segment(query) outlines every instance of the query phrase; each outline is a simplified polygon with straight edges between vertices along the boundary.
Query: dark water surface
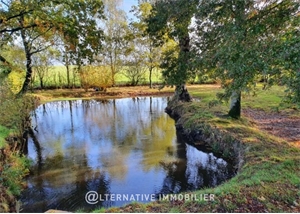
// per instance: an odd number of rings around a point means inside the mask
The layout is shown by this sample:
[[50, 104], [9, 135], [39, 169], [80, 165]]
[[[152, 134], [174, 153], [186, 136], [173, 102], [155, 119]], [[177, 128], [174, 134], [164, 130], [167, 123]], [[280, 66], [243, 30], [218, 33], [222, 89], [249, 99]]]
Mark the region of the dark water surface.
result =
[[[28, 188], [22, 192], [21, 199], [23, 212], [43, 212], [49, 209], [58, 209], [72, 211], [79, 210], [88, 211], [101, 207], [121, 206], [127, 204], [127, 200], [106, 200], [107, 196], [143, 194], [145, 197], [139, 202], [146, 202], [150, 200], [149, 195], [176, 193], [218, 185], [232, 176], [231, 167], [226, 161], [216, 157], [211, 153], [207, 153], [200, 151], [177, 138], [174, 121], [163, 111], [167, 104], [167, 97], [145, 97], [141, 98], [130, 98], [111, 100], [91, 100], [63, 101], [48, 103], [38, 107], [33, 116], [33, 126], [37, 126], [35, 134], [42, 147], [42, 162], [39, 163], [33, 142], [29, 142], [29, 156], [35, 163], [32, 175], [27, 178]], [[94, 205], [86, 202], [86, 194], [90, 191], [94, 191], [102, 196]]]

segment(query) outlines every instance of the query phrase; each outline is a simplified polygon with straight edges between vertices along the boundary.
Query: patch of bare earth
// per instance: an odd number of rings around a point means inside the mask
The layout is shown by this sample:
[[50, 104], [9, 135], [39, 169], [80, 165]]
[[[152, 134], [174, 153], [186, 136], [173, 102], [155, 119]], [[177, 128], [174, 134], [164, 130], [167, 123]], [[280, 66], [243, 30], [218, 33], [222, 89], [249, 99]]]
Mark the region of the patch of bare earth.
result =
[[282, 113], [268, 113], [264, 111], [260, 110], [256, 110], [248, 108], [243, 110], [243, 114], [247, 117], [252, 119], [259, 128], [260, 129], [265, 131], [277, 137], [281, 138], [294, 145], [300, 148], [300, 117], [292, 116]]

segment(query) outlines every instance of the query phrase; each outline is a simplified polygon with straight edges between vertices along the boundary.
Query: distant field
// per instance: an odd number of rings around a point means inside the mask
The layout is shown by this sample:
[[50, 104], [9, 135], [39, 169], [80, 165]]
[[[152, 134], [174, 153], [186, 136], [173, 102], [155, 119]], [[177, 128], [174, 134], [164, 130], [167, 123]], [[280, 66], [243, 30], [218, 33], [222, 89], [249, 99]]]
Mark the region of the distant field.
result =
[[[50, 66], [45, 74], [43, 79], [44, 87], [49, 88], [62, 88], [67, 86], [67, 70], [65, 66]], [[13, 86], [14, 91], [19, 91], [21, 86], [24, 81], [25, 76], [25, 72], [23, 73], [13, 71], [10, 75], [9, 79]], [[80, 78], [78, 72], [74, 71], [74, 67], [71, 66], [70, 73], [70, 86], [80, 87], [81, 85]], [[124, 70], [116, 73], [115, 79], [116, 85], [126, 85], [130, 84], [130, 79], [123, 74]], [[162, 79], [161, 72], [157, 69], [153, 71], [152, 78], [152, 83], [157, 84], [162, 83]], [[36, 88], [40, 87], [40, 83], [37, 72], [34, 71], [32, 77], [33, 80], [31, 84], [31, 88]], [[144, 85], [149, 84], [149, 71], [146, 71], [142, 78], [138, 85]]]
[[[65, 66], [50, 66], [49, 70], [45, 76], [44, 86], [47, 87], [53, 87], [57, 88], [62, 87], [67, 85], [67, 71]], [[115, 77], [115, 81], [117, 85], [125, 85], [130, 83], [130, 79], [126, 77], [123, 73], [125, 71], [121, 71], [117, 73]], [[77, 87], [81, 86], [80, 82], [80, 78], [78, 73], [74, 71], [74, 67], [71, 67], [70, 77], [71, 83]], [[152, 78], [153, 83], [160, 83], [162, 82], [161, 77], [161, 73], [157, 70], [156, 69], [153, 73]], [[147, 71], [143, 77], [143, 80], [139, 83], [142, 84], [148, 84], [149, 82], [149, 71]], [[39, 82], [38, 78], [36, 74], [34, 74], [34, 80], [33, 84], [34, 88], [39, 86]]]
[[[45, 72], [43, 80], [43, 84], [45, 88], [51, 88], [56, 89], [63, 88], [67, 87], [67, 71], [66, 67], [61, 65], [55, 66], [49, 66], [47, 72]], [[12, 85], [14, 91], [18, 92], [20, 90], [25, 78], [25, 72], [12, 71], [9, 76], [9, 79]], [[70, 71], [70, 86], [73, 87], [73, 86], [77, 88], [82, 86], [81, 84], [80, 77], [79, 73], [75, 71], [75, 66], [71, 66]], [[115, 85], [117, 86], [130, 85], [130, 79], [124, 75], [125, 69], [125, 68], [115, 75]], [[161, 72], [159, 69], [155, 69], [152, 74], [152, 84], [162, 84], [163, 80]], [[40, 82], [36, 71], [33, 69], [32, 80], [30, 88], [40, 88]], [[197, 77], [191, 82], [204, 83], [208, 83], [210, 84], [215, 82], [211, 79], [205, 75], [201, 77], [202, 81]], [[138, 85], [149, 85], [149, 71], [146, 71]], [[106, 69], [110, 70], [109, 67]]]

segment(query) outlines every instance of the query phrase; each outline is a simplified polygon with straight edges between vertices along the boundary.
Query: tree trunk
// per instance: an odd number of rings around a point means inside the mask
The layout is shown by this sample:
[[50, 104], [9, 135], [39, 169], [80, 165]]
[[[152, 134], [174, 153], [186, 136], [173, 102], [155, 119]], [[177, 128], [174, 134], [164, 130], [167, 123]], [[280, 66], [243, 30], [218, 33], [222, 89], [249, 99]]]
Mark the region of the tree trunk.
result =
[[40, 78], [40, 85], [41, 89], [45, 89], [44, 88], [43, 78]]
[[67, 88], [70, 88], [70, 69], [69, 65], [66, 65], [67, 73]]
[[149, 70], [149, 86], [151, 90], [152, 87], [152, 72], [153, 68], [151, 67]]
[[[185, 82], [178, 85], [176, 86], [174, 98], [178, 100], [179, 101], [187, 102], [191, 102], [192, 100], [192, 98], [188, 92]], [[189, 56], [188, 54], [190, 50], [190, 42], [189, 35], [184, 36], [179, 42], [180, 50], [180, 55], [183, 56], [184, 62], [187, 66], [189, 60]], [[187, 72], [186, 68], [185, 67], [185, 72]]]
[[172, 98], [178, 100], [176, 101], [191, 102], [192, 100], [192, 98], [189, 93], [187, 89], [185, 84], [180, 84], [182, 85], [176, 86], [175, 91], [174, 98]]
[[115, 86], [115, 71], [114, 66], [111, 66], [111, 76], [112, 82], [112, 86]]
[[[30, 46], [28, 42], [25, 34], [25, 30], [23, 28], [21, 31], [21, 36], [24, 47], [26, 58], [26, 73], [25, 80], [22, 86], [22, 88], [18, 94], [18, 96], [19, 96], [26, 93], [28, 90], [29, 85], [31, 80], [32, 72], [32, 61], [31, 57], [32, 55], [30, 51]], [[21, 26], [23, 26], [23, 18], [21, 18], [19, 23], [20, 23]]]
[[230, 98], [231, 102], [230, 100], [230, 109], [228, 115], [233, 118], [237, 119], [240, 118], [241, 114], [241, 92], [234, 91], [233, 93], [232, 91], [232, 94]]
[[115, 69], [116, 67], [114, 62], [113, 59], [112, 55], [109, 56], [111, 70], [111, 74], [112, 86], [115, 86], [115, 73], [116, 73]]
[[76, 86], [76, 70], [74, 67], [72, 70], [73, 78], [72, 84], [72, 88], [73, 90]]

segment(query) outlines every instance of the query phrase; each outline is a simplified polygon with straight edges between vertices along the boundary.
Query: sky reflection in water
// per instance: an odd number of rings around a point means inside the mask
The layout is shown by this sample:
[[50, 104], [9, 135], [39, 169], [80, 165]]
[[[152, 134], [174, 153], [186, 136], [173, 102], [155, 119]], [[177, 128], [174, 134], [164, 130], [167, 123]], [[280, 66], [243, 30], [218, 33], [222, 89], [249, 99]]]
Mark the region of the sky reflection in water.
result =
[[[121, 206], [129, 202], [123, 201], [108, 201], [100, 202], [95, 205], [90, 205], [85, 202], [85, 194], [92, 190], [102, 194], [156, 194], [175, 193], [217, 185], [230, 177], [229, 166], [224, 160], [217, 158], [210, 153], [205, 153], [177, 139], [174, 122], [164, 111], [167, 104], [167, 98], [150, 97], [130, 98], [111, 100], [92, 100], [62, 101], [49, 103], [39, 106], [33, 114], [33, 125], [37, 127], [37, 137], [43, 148], [42, 153], [42, 166], [36, 165], [33, 175], [28, 178], [28, 188], [23, 193], [21, 197], [23, 212], [43, 212], [49, 209], [59, 209], [73, 211], [80, 209], [87, 211], [100, 207]], [[29, 143], [29, 157], [36, 161], [37, 157], [33, 143]]]

